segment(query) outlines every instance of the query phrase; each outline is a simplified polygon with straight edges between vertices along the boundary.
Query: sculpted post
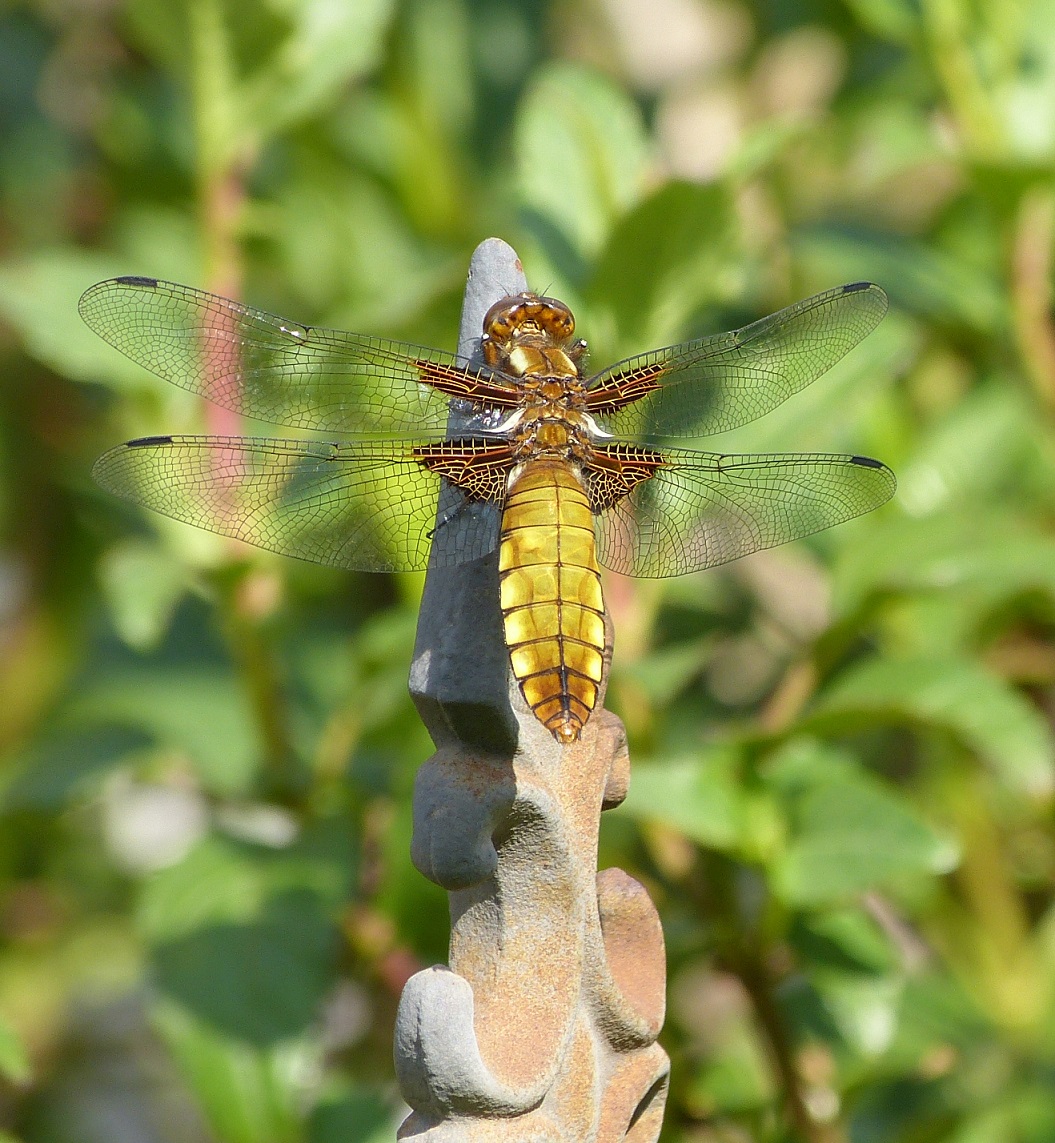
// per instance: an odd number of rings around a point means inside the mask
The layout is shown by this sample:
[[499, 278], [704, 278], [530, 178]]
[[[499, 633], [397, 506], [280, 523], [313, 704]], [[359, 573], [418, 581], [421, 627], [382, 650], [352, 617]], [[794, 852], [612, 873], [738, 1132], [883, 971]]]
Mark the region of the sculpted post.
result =
[[[660, 919], [644, 888], [621, 869], [596, 870], [599, 815], [623, 801], [630, 775], [623, 725], [602, 706], [612, 642], [610, 625], [598, 706], [578, 741], [563, 747], [529, 709], [511, 671], [499, 603], [498, 552], [470, 564], [432, 567], [426, 580], [410, 684], [415, 703], [438, 749], [419, 771], [415, 787], [413, 861], [422, 874], [449, 892], [451, 919], [449, 966], [430, 967], [407, 981], [396, 1021], [395, 1065], [402, 1094], [412, 1109], [398, 1138], [426, 1143], [601, 1143], [654, 1141], [660, 1132], [670, 1063], [656, 1040], [664, 1017], [665, 961]], [[473, 255], [462, 314], [459, 353], [479, 362], [483, 316], [496, 301], [528, 288], [516, 253], [504, 243], [490, 238]], [[455, 545], [465, 512], [456, 507], [461, 495], [448, 489], [450, 502], [441, 497], [437, 541]], [[454, 403], [450, 431], [459, 431], [459, 407]]]

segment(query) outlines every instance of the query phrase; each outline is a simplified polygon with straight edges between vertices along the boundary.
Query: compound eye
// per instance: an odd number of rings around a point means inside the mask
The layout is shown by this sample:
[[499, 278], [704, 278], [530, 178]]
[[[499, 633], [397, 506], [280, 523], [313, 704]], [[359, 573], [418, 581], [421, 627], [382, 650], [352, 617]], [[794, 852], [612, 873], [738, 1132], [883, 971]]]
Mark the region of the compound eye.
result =
[[540, 299], [544, 305], [542, 322], [548, 332], [555, 338], [563, 341], [571, 337], [575, 329], [575, 322], [570, 307], [557, 299], [547, 297]]
[[483, 321], [483, 333], [501, 340], [509, 337], [518, 320], [518, 312], [523, 306], [523, 298], [519, 296], [507, 296], [494, 304], [487, 312]]

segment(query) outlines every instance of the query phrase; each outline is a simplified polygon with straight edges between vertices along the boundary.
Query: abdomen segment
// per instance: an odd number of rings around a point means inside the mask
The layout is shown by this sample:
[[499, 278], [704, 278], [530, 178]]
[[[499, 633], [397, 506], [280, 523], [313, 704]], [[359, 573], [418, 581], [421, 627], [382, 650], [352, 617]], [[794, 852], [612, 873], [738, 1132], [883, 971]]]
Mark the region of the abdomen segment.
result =
[[526, 701], [538, 719], [563, 743], [575, 742], [596, 704], [602, 672], [604, 644], [603, 600], [595, 552], [593, 519], [586, 493], [571, 467], [559, 461], [533, 461], [515, 478], [507, 496], [500, 542], [500, 599], [512, 667]]

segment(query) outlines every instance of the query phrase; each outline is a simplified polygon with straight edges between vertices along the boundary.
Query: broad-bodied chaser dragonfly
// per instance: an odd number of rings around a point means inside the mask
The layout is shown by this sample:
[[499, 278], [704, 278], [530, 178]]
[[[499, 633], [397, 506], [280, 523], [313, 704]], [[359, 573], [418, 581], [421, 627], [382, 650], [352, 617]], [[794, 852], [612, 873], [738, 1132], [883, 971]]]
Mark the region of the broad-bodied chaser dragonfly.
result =
[[[306, 326], [192, 288], [141, 277], [120, 277], [91, 287], [80, 300], [80, 315], [104, 340], [146, 369], [229, 410], [269, 422], [332, 435], [335, 441], [204, 436], [152, 436], [117, 446], [99, 459], [93, 473], [104, 488], [171, 517], [290, 556], [348, 569], [406, 571], [473, 561], [499, 548], [500, 601], [511, 665], [528, 706], [562, 745], [576, 741], [596, 704], [605, 638], [599, 565], [632, 577], [674, 576], [717, 565], [845, 521], [885, 503], [895, 491], [895, 477], [884, 464], [863, 456], [817, 454], [727, 455], [662, 447], [665, 438], [701, 436], [732, 429], [763, 415], [822, 375], [875, 327], [886, 311], [886, 294], [873, 283], [853, 283], [816, 295], [740, 329], [631, 357], [592, 375], [584, 374], [586, 343], [575, 339], [573, 313], [559, 300], [525, 292], [493, 305], [483, 323], [482, 364], [409, 344]], [[469, 428], [448, 434], [452, 408]]]

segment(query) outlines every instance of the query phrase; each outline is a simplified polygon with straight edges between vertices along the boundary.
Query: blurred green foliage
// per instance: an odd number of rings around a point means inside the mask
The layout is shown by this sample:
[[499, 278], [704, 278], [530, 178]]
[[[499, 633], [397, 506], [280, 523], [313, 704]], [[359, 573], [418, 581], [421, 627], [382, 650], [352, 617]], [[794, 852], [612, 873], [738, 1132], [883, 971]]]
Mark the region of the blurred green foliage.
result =
[[114, 503], [90, 484], [90, 462], [107, 446], [133, 435], [217, 427], [216, 412], [131, 366], [79, 324], [75, 299], [90, 282], [121, 272], [163, 276], [243, 297], [293, 318], [452, 348], [467, 256], [491, 232], [516, 244], [534, 284], [570, 302], [597, 362], [743, 322], [828, 285], [871, 277], [890, 291], [893, 313], [846, 362], [764, 420], [706, 445], [730, 450], [850, 449], [883, 457], [901, 476], [899, 499], [879, 513], [803, 543], [684, 580], [608, 585], [618, 638], [609, 703], [627, 722], [634, 766], [631, 798], [604, 821], [601, 858], [644, 879], [665, 918], [671, 986], [665, 1041], [675, 1066], [664, 1140], [692, 1143], [1049, 1143], [1055, 1136], [1055, 353], [1051, 287], [1055, 226], [1055, 2], [936, 0], [348, 0], [0, 0], [0, 1130], [23, 1143], [368, 1143], [390, 1138], [401, 1113], [389, 1056], [394, 1005], [407, 974], [445, 958], [446, 899], [409, 865], [410, 785], [430, 746], [405, 693], [419, 580], [343, 575], [254, 552]]

